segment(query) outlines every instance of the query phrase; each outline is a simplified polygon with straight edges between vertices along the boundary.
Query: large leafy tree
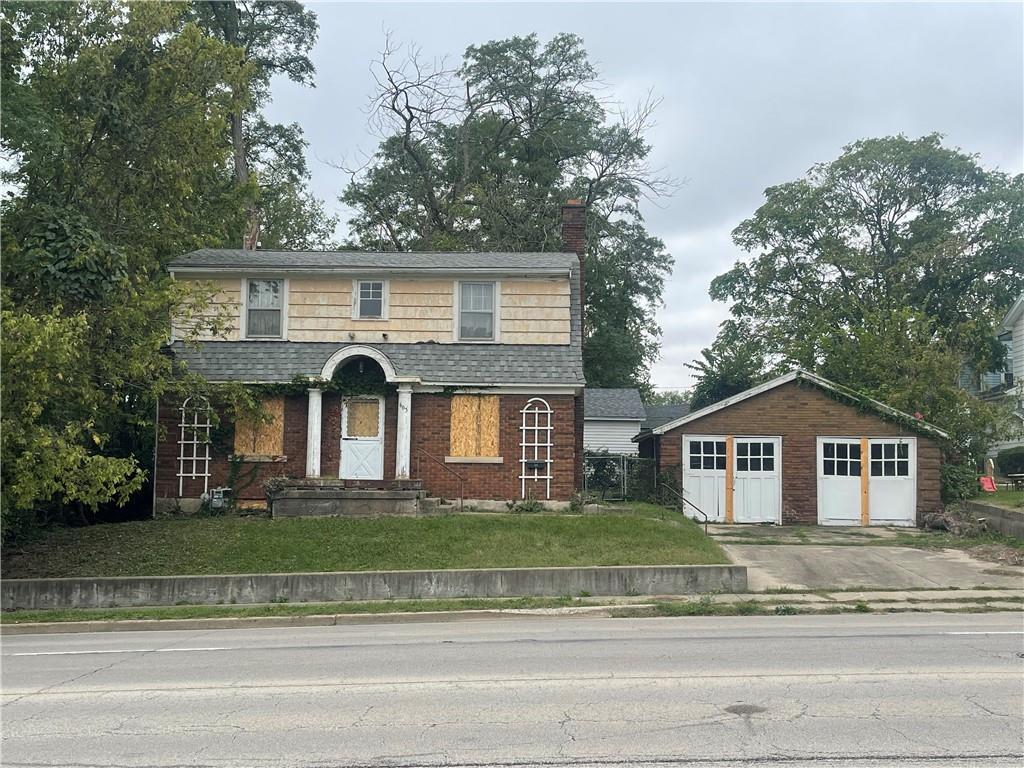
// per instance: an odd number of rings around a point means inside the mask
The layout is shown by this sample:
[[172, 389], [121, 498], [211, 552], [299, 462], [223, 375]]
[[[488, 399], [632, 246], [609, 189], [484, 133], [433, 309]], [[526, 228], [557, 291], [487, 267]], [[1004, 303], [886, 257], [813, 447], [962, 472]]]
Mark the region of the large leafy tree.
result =
[[845, 148], [838, 159], [813, 167], [805, 178], [766, 190], [764, 204], [734, 231], [734, 242], [754, 255], [712, 281], [711, 297], [730, 302], [736, 325], [765, 350], [769, 365], [778, 368], [797, 366], [820, 372], [949, 428], [962, 449], [975, 454], [998, 429], [999, 415], [990, 407], [972, 400], [956, 388], [958, 370], [965, 363], [983, 371], [1001, 364], [1003, 349], [995, 340], [995, 323], [1024, 286], [1024, 177], [982, 169], [976, 157], [944, 145], [939, 134], [914, 139], [899, 136], [859, 141]]
[[424, 62], [414, 49], [402, 61], [389, 43], [375, 69], [378, 86], [370, 114], [383, 139], [374, 155], [360, 168], [350, 168], [354, 177], [341, 199], [356, 212], [350, 222], [355, 247], [384, 250], [552, 250], [560, 247], [560, 207], [567, 199], [583, 199], [589, 210], [585, 300], [587, 307], [585, 366], [588, 382], [595, 386], [647, 386], [649, 365], [657, 355], [660, 330], [653, 319], [672, 260], [661, 241], [646, 230], [639, 207], [644, 196], [659, 196], [671, 189], [671, 180], [660, 177], [647, 165], [651, 148], [645, 137], [655, 103], [649, 100], [634, 112], [614, 114], [602, 96], [596, 73], [578, 37], [564, 33], [543, 44], [533, 34], [469, 47], [459, 68]]
[[207, 33], [239, 51], [250, 73], [244, 93], [236, 93], [229, 120], [233, 175], [237, 185], [244, 188], [255, 180], [258, 193], [247, 210], [247, 232], [255, 234], [258, 226], [260, 245], [270, 249], [314, 249], [327, 247], [333, 239], [337, 218], [325, 213], [323, 202], [314, 197], [308, 190], [309, 173], [304, 155], [307, 143], [298, 123], [278, 124], [267, 122], [261, 111], [270, 100], [270, 83], [273, 76], [283, 76], [303, 85], [314, 87], [315, 68], [309, 55], [318, 36], [318, 22], [314, 13], [293, 0], [200, 0], [190, 6], [197, 22]]
[[170, 257], [241, 230], [252, 189], [234, 184], [230, 171], [229, 118], [245, 95], [250, 70], [236, 49], [208, 36], [186, 18], [181, 4], [105, 2], [3, 4], [2, 131], [9, 193], [2, 206], [3, 400], [2, 497], [5, 537], [21, 523], [47, 516], [83, 516], [108, 501], [122, 501], [142, 485], [152, 446], [154, 398], [174, 385], [167, 358], [160, 353], [172, 317], [185, 298], [163, 269]]

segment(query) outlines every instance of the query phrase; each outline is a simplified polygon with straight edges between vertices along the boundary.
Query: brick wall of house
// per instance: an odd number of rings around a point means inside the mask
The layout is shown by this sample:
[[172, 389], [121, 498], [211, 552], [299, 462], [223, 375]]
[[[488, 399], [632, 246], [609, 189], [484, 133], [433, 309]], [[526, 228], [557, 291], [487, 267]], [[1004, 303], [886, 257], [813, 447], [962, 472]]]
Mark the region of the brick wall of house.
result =
[[[412, 400], [412, 423], [411, 468], [413, 476], [421, 478], [431, 495], [457, 499], [460, 489], [459, 480], [425, 455], [430, 454], [443, 462], [445, 456], [450, 454], [450, 428], [451, 398], [443, 394], [414, 394]], [[521, 410], [531, 397], [526, 395], [501, 395], [499, 447], [503, 462], [499, 464], [452, 463], [445, 466], [465, 478], [463, 493], [465, 498], [496, 500], [518, 499], [522, 496], [519, 475]], [[570, 395], [552, 395], [544, 397], [552, 409], [553, 438], [551, 500], [569, 500], [576, 487], [576, 457], [575, 398]], [[532, 490], [532, 498], [545, 499], [545, 486], [538, 482]]]
[[[442, 394], [413, 394], [412, 403], [411, 475], [422, 479], [426, 490], [433, 495], [454, 498], [460, 493], [458, 480], [424, 455], [423, 450], [442, 460], [450, 453], [451, 398]], [[530, 398], [525, 395], [501, 395], [499, 443], [503, 460], [501, 464], [447, 464], [449, 468], [466, 478], [463, 491], [466, 498], [507, 500], [521, 498], [519, 475], [521, 410]], [[252, 467], [255, 473], [250, 483], [236, 495], [241, 499], [263, 500], [262, 481], [275, 476], [303, 477], [305, 473], [308, 398], [302, 395], [285, 397], [284, 438], [285, 461], [248, 463], [243, 465], [244, 477]], [[553, 475], [551, 494], [552, 500], [569, 500], [578, 484], [578, 439], [576, 398], [570, 395], [552, 395], [544, 398], [553, 410]], [[171, 403], [162, 403], [160, 420], [164, 434], [158, 446], [157, 498], [178, 498], [179, 409]], [[322, 477], [338, 477], [341, 457], [341, 399], [340, 395], [324, 394], [322, 403], [321, 472]], [[384, 480], [395, 477], [397, 413], [397, 393], [390, 393], [385, 400]], [[233, 446], [233, 430], [226, 424], [221, 445], [212, 446], [211, 453], [209, 488], [228, 484], [229, 465], [228, 458]], [[203, 480], [185, 478], [181, 498], [198, 498], [203, 491]], [[534, 498], [545, 499], [545, 486], [539, 482], [532, 492]]]
[[941, 507], [940, 490], [941, 448], [935, 441], [853, 406], [837, 401], [812, 385], [790, 382], [732, 406], [686, 424], [661, 435], [659, 447], [659, 469], [672, 471], [682, 478], [682, 435], [708, 435], [782, 436], [782, 519], [785, 524], [817, 524], [817, 436], [887, 437], [911, 436], [917, 439], [917, 512], [919, 521], [923, 513], [934, 511]]
[[[269, 462], [246, 462], [242, 466], [239, 485], [246, 485], [236, 494], [239, 499], [265, 499], [262, 484], [264, 480], [280, 476], [301, 477], [305, 475], [307, 414], [308, 402], [306, 395], [286, 397], [284, 407], [284, 432], [283, 447], [286, 460]], [[161, 439], [158, 445], [157, 456], [156, 493], [158, 498], [178, 498], [178, 461], [181, 412], [178, 405], [164, 401], [160, 406]], [[210, 489], [229, 484], [229, 467], [228, 456], [233, 449], [234, 436], [231, 424], [226, 422], [220, 433], [224, 442], [211, 446], [210, 476], [208, 485]], [[203, 478], [184, 478], [182, 498], [198, 498], [203, 492]]]

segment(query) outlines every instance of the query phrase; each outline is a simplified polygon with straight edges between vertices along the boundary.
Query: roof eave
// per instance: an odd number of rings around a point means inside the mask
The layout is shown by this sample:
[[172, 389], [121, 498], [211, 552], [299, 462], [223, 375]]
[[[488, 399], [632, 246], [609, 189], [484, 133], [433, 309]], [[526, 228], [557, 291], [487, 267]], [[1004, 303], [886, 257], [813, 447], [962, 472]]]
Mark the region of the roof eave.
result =
[[945, 440], [949, 439], [948, 433], [933, 425], [838, 384], [810, 372], [800, 369], [795, 370], [730, 397], [655, 428], [650, 433], [660, 435], [685, 424], [729, 407], [750, 398], [796, 380], [802, 379], [847, 398], [870, 406], [875, 410], [905, 421], [919, 431], [926, 432]]

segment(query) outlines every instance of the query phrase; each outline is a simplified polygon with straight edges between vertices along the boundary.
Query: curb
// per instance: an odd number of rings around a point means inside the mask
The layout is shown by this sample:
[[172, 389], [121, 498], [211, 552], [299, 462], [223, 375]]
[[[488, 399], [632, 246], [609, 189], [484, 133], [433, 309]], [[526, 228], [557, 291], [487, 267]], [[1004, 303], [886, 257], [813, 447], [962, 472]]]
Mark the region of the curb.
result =
[[148, 619], [48, 622], [6, 623], [0, 624], [0, 635], [85, 633], [131, 631], [179, 631], [284, 627], [306, 627], [471, 621], [501, 618], [515, 618], [525, 616], [533, 618], [594, 617], [611, 617], [611, 608], [646, 608], [649, 603], [609, 606], [584, 606], [565, 609], [482, 609], [459, 611], [400, 612], [373, 614], [323, 614], [300, 616], [234, 617], [192, 619]]

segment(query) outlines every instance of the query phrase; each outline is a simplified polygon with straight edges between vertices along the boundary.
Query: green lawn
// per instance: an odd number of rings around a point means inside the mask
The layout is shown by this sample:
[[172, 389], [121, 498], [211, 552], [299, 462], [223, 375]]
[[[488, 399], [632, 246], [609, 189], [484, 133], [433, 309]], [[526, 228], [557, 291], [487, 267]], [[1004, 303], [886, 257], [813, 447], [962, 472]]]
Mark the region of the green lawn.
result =
[[984, 493], [975, 500], [980, 502], [989, 503], [1012, 509], [1020, 509], [1024, 508], [1024, 491], [1018, 491], [1006, 489], [1000, 489], [994, 493]]
[[713, 564], [729, 562], [722, 550], [693, 523], [669, 512], [665, 520], [623, 515], [554, 516], [542, 515], [458, 515], [425, 518], [319, 519], [213, 518], [165, 519], [52, 530], [17, 550], [5, 551], [1, 569], [5, 578], [161, 575], [547, 566]]

